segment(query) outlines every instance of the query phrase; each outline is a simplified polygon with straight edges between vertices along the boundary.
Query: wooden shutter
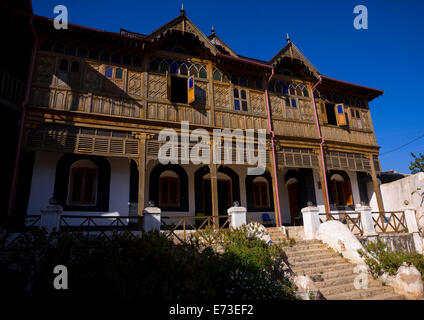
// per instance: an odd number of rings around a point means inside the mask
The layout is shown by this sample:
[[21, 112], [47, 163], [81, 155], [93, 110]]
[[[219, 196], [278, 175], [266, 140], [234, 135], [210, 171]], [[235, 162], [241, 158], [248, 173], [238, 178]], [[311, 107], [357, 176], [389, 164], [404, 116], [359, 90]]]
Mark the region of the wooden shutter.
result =
[[187, 80], [187, 89], [188, 87], [187, 94], [187, 98], [188, 104], [189, 104], [195, 101], [195, 89], [194, 80], [194, 76], [190, 76]]
[[325, 104], [323, 103], [320, 104], [321, 108], [322, 118], [324, 124], [327, 124], [328, 123], [327, 112], [326, 114]]
[[338, 126], [346, 126], [347, 124], [346, 117], [344, 112], [344, 108], [343, 104], [336, 104], [335, 107], [335, 111], [337, 123]]

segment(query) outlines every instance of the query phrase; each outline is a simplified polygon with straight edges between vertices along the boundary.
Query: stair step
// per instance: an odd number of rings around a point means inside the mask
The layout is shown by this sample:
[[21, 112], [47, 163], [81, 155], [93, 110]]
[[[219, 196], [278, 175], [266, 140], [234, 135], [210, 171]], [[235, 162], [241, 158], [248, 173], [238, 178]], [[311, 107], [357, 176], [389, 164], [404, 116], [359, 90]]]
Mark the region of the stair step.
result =
[[361, 299], [362, 300], [405, 300], [405, 299], [402, 295], [398, 295], [394, 293], [393, 294], [389, 293], [388, 293], [381, 295], [377, 295]]
[[368, 299], [376, 296], [380, 296], [388, 294], [393, 294], [394, 292], [393, 288], [389, 287], [381, 286], [379, 287], [374, 287], [366, 289], [360, 289], [358, 290], [354, 289], [354, 291], [348, 291], [343, 293], [331, 295], [324, 295], [327, 300], [349, 300]]
[[305, 274], [310, 276], [321, 275], [332, 272], [339, 271], [344, 271], [349, 270], [352, 274], [354, 266], [351, 264], [347, 262], [340, 262], [342, 263], [337, 263], [329, 266], [313, 267], [308, 268], [304, 267], [292, 267], [292, 270], [296, 273], [301, 274]]
[[[333, 295], [340, 294], [347, 292], [357, 291], [358, 290], [363, 290], [361, 289], [356, 289], [354, 285], [354, 281], [353, 278], [351, 282], [349, 282], [335, 285], [325, 286], [320, 288], [321, 293], [325, 296], [329, 296]], [[377, 281], [373, 281], [369, 280], [368, 285], [368, 289], [381, 287], [382, 285], [381, 283]]]
[[[337, 277], [327, 278], [321, 277], [321, 280], [319, 277], [320, 275], [313, 277], [311, 277], [314, 281], [318, 288], [322, 288], [327, 287], [340, 285], [345, 284], [353, 284], [355, 279], [358, 275], [359, 274], [355, 274], [350, 270], [346, 271], [349, 272], [347, 275], [341, 275]], [[370, 282], [374, 280], [370, 276], [368, 280]]]
[[328, 247], [326, 245], [317, 243], [315, 244], [309, 244], [297, 245], [289, 246], [291, 245], [285, 246], [283, 246], [284, 251], [288, 252], [289, 251], [303, 251], [319, 249], [328, 249]]
[[326, 253], [330, 252], [331, 253], [335, 253], [334, 250], [332, 250], [325, 248], [320, 248], [318, 249], [314, 249], [306, 250], [300, 251], [302, 250], [297, 251], [289, 250], [285, 251], [286, 254], [289, 259], [299, 256], [304, 256], [309, 255], [311, 256], [316, 255], [322, 253]]
[[304, 255], [288, 256], [290, 263], [296, 265], [296, 263], [307, 262], [314, 263], [317, 261], [325, 260], [328, 259], [332, 259], [338, 257], [340, 258], [339, 254], [329, 251], [324, 251], [318, 254], [308, 255]]
[[304, 269], [318, 267], [326, 266], [330, 266], [336, 264], [336, 263], [345, 262], [341, 257], [337, 256], [338, 257], [327, 258], [307, 261], [301, 262], [291, 263], [292, 266], [297, 269], [303, 268]]

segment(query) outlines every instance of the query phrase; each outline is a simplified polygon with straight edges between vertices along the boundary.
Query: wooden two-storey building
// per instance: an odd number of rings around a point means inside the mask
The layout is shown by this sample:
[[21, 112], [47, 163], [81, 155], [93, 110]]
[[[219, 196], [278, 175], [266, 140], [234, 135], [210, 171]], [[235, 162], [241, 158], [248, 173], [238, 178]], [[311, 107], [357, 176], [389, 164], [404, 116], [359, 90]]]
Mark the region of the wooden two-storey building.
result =
[[[310, 202], [319, 206], [323, 212], [331, 210], [351, 210], [355, 204], [368, 203], [374, 192], [383, 212], [376, 175], [380, 169], [378, 158], [379, 151], [372, 125], [369, 102], [380, 95], [382, 91], [325, 77], [309, 62], [290, 40], [284, 48], [269, 61], [262, 61], [238, 55], [213, 32], [207, 37], [188, 18], [183, 10], [179, 16], [148, 35], [122, 30], [118, 33], [106, 32], [70, 24], [68, 30], [55, 30], [51, 19], [35, 16], [33, 24], [39, 38], [25, 123], [22, 170], [32, 173], [19, 179], [31, 179], [26, 214], [36, 214], [53, 196], [67, 214], [84, 215], [118, 214], [123, 216], [140, 214], [151, 200], [167, 215], [226, 215], [227, 209], [235, 200], [247, 208], [248, 216], [259, 221], [270, 219], [276, 224], [293, 225], [301, 209]], [[190, 130], [205, 129], [212, 135], [213, 129], [266, 129], [266, 172], [258, 176], [247, 174], [248, 163], [229, 164], [177, 163], [164, 165], [158, 161], [158, 152], [162, 142], [158, 140], [158, 133], [166, 127], [181, 133], [181, 121], [189, 121]], [[192, 84], [194, 88], [194, 101], [188, 101]]]

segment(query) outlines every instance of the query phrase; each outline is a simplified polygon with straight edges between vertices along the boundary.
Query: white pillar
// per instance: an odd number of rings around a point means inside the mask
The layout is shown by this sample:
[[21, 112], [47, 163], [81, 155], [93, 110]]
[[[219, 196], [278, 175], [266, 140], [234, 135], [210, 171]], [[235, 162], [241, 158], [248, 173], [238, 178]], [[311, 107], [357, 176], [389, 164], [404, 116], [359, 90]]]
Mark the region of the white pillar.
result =
[[231, 227], [236, 228], [237, 228], [243, 225], [246, 225], [247, 218], [246, 217], [246, 213], [247, 211], [245, 207], [237, 206], [238, 207], [234, 206], [228, 209], [227, 212], [230, 217], [231, 225]]
[[413, 209], [406, 209], [405, 212], [405, 216], [406, 224], [408, 229], [408, 233], [410, 233], [413, 235], [413, 239], [416, 251], [418, 253], [422, 254], [423, 252], [423, 245], [422, 240], [420, 236], [418, 227], [415, 214], [415, 210]]
[[157, 207], [148, 207], [144, 208], [142, 213], [143, 213], [144, 220], [143, 225], [143, 232], [158, 231], [160, 231], [161, 223], [161, 209]]
[[372, 216], [372, 208], [369, 206], [362, 205], [358, 205], [355, 209], [356, 212], [360, 213], [360, 217], [363, 231], [363, 235], [374, 240], [376, 239], [378, 235], [376, 231], [375, 232], [374, 222]]
[[55, 200], [51, 198], [49, 201], [49, 205], [45, 206], [40, 209], [41, 214], [40, 219], [40, 227], [42, 227], [46, 228], [47, 232], [50, 233], [53, 231], [59, 231], [60, 227], [60, 217], [62, 213], [63, 209], [62, 206], [58, 205], [56, 201]]
[[309, 206], [302, 209], [301, 209], [303, 221], [305, 240], [309, 240], [316, 239], [316, 238], [320, 224], [319, 213], [319, 209], [313, 206]]

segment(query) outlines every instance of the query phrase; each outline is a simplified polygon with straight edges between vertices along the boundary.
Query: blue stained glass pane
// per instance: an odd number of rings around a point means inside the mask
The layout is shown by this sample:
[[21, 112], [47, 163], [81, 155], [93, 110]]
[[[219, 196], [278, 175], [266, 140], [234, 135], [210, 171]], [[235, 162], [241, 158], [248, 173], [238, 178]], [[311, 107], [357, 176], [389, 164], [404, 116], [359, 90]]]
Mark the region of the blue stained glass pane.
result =
[[291, 100], [292, 107], [297, 108], [296, 100], [294, 99]]
[[236, 99], [234, 101], [234, 106], [235, 110], [240, 110], [240, 101]]
[[117, 68], [115, 74], [115, 78], [120, 79], [122, 79], [123, 73], [122, 69], [121, 68]]
[[175, 63], [173, 63], [170, 68], [170, 73], [173, 74], [178, 74], [178, 65]]
[[106, 67], [105, 74], [106, 77], [108, 78], [112, 78], [112, 71], [113, 71], [112, 67], [108, 67], [110, 66]]
[[235, 98], [239, 98], [239, 92], [237, 88], [234, 88], [234, 96]]
[[288, 86], [285, 84], [283, 84], [282, 89], [283, 87], [283, 92], [284, 94], [288, 94], [289, 93]]
[[246, 91], [245, 90], [241, 90], [241, 97], [242, 99], [246, 99]]
[[190, 77], [192, 78], [189, 78], [189, 89], [193, 88], [194, 84], [194, 78]]
[[337, 110], [338, 114], [343, 114], [343, 107], [340, 103], [338, 106], [337, 104]]

